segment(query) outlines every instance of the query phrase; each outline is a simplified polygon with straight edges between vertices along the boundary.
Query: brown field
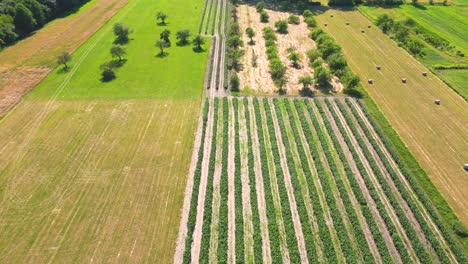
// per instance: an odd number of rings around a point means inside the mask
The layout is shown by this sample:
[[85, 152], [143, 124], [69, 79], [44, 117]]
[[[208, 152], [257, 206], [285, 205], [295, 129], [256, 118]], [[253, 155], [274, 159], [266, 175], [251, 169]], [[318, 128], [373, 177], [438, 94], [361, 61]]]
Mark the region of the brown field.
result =
[[[468, 162], [468, 140], [467, 136], [468, 109], [466, 101], [431, 73], [426, 78], [421, 74], [427, 69], [385, 35], [366, 18], [357, 11], [347, 11], [329, 10], [317, 17], [320, 26], [333, 36], [342, 47], [344, 52], [353, 71], [361, 77], [367, 91], [429, 176], [462, 221], [468, 224], [468, 181], [467, 174], [462, 165]], [[434, 99], [440, 99], [442, 103], [439, 107], [434, 103]], [[373, 79], [375, 84], [367, 85], [367, 79]], [[404, 85], [400, 78], [407, 78], [408, 82]], [[382, 65], [382, 71], [376, 70], [376, 65]], [[361, 33], [360, 29], [365, 29], [365, 33]], [[350, 22], [349, 27], [344, 24]], [[327, 28], [322, 25], [328, 23]], [[329, 16], [333, 13], [334, 17]]]
[[86, 41], [91, 36], [121, 8], [129, 1], [127, 0], [100, 0], [90, 2], [76, 13], [63, 18], [57, 19], [51, 22], [31, 36], [0, 52], [0, 117], [19, 101], [21, 97], [41, 81], [55, 66], [55, 62], [57, 55], [65, 51], [72, 53]]

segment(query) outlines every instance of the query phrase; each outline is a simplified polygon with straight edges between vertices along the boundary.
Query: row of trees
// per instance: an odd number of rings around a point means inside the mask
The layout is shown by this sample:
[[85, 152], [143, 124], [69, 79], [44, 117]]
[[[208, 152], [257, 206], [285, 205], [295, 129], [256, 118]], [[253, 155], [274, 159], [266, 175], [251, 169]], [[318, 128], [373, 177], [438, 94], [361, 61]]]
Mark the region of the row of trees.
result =
[[46, 23], [56, 17], [68, 12], [73, 9], [78, 7], [89, 0], [57, 0], [53, 1], [49, 0], [0, 0], [0, 48], [13, 44], [18, 39], [25, 37], [33, 31], [42, 27]]

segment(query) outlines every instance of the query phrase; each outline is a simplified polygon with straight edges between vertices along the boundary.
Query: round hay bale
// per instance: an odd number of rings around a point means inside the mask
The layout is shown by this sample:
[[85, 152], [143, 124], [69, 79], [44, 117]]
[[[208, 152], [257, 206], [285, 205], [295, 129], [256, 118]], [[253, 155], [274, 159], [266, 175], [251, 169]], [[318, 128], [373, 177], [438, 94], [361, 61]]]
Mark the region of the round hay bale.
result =
[[326, 23], [324, 23], [325, 28], [328, 24]]
[[370, 84], [373, 84], [373, 79], [368, 79], [368, 83]]
[[368, 25], [368, 28], [371, 28], [371, 25]]
[[401, 79], [402, 83], [407, 83], [407, 79], [405, 78], [403, 78]]
[[330, 14], [330, 17], [333, 18], [335, 16], [332, 14]]
[[346, 22], [346, 25], [350, 25], [350, 22]]
[[436, 99], [435, 102], [436, 105], [440, 105], [441, 104], [441, 100], [440, 99]]
[[427, 76], [427, 72], [422, 72], [423, 77], [424, 76]]
[[365, 30], [363, 29], [361, 29], [361, 33], [365, 33]]
[[381, 66], [379, 65], [377, 65], [376, 68], [377, 70], [381, 70]]
[[464, 164], [464, 170], [467, 171], [468, 171], [468, 164]]

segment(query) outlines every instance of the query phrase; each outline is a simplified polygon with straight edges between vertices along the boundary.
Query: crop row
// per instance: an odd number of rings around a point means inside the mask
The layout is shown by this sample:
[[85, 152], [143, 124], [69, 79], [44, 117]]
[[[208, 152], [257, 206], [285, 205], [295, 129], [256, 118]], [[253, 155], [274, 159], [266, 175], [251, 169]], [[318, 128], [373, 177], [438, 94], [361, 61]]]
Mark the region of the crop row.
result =
[[[342, 124], [335, 110], [331, 104], [327, 99], [326, 102], [327, 106], [333, 117], [352, 155], [358, 169], [363, 179], [367, 189], [370, 195], [374, 201], [378, 210], [380, 215], [385, 223], [386, 226], [389, 233], [392, 234], [392, 240], [398, 252], [403, 263], [409, 263], [413, 262], [408, 252], [402, 239], [399, 235], [396, 227], [388, 213], [385, 208], [385, 206], [378, 194], [377, 189], [370, 178], [370, 176], [366, 169], [357, 152], [356, 147], [351, 140], [350, 137], [344, 128], [344, 124]], [[356, 135], [356, 131], [351, 132]]]
[[217, 136], [218, 107], [219, 103], [219, 99], [215, 98], [214, 105], [215, 103], [215, 115], [213, 121], [213, 131], [211, 143], [211, 149], [209, 162], [207, 182], [205, 196], [204, 213], [203, 218], [202, 229], [201, 246], [199, 258], [200, 262], [207, 262], [209, 258], [209, 252], [211, 236], [212, 211], [213, 199], [213, 182], [215, 167], [216, 158]]
[[212, 10], [213, 5], [213, 1], [217, 1], [215, 0], [211, 0], [210, 2], [210, 6], [208, 11], [208, 15], [205, 29], [205, 34], [209, 33], [208, 32], [208, 29], [209, 27]]
[[268, 99], [264, 98], [263, 103], [266, 116], [266, 122], [268, 130], [270, 137], [270, 146], [273, 156], [278, 192], [280, 198], [281, 210], [283, 218], [283, 222], [285, 229], [286, 236], [286, 240], [288, 248], [290, 260], [293, 263], [300, 263], [300, 256], [298, 248], [298, 243], [295, 232], [292, 216], [291, 210], [293, 210], [290, 204], [285, 184], [285, 173], [281, 165], [280, 158], [279, 146], [277, 140], [271, 111]]
[[228, 250], [228, 195], [229, 191], [228, 176], [228, 153], [229, 145], [228, 140], [229, 136], [229, 112], [228, 99], [223, 97], [223, 121], [222, 125], [223, 129], [222, 137], [223, 135], [222, 156], [221, 162], [222, 168], [221, 167], [220, 190], [220, 211], [219, 215], [218, 238], [218, 243], [217, 258], [219, 263], [226, 263], [228, 258], [227, 254]]
[[[286, 129], [282, 112], [279, 105], [279, 101], [276, 99], [272, 102], [274, 102], [278, 123], [282, 132], [281, 135], [285, 148], [286, 154], [286, 160], [289, 170], [291, 177], [291, 181], [293, 188], [297, 206], [297, 208], [304, 236], [308, 258], [310, 263], [318, 262], [317, 252], [315, 247], [314, 234], [312, 231], [311, 224], [312, 223], [308, 221], [314, 221], [308, 218], [308, 213], [306, 207], [306, 201], [302, 193], [302, 187], [300, 183], [299, 176], [294, 159], [293, 158], [294, 156], [291, 149], [291, 144], [288, 144], [288, 138], [286, 134]], [[296, 140], [298, 138], [298, 134], [295, 133]]]
[[[330, 121], [324, 111], [320, 103], [315, 104], [321, 116], [326, 129], [331, 139], [336, 152], [338, 155], [344, 168], [345, 174], [351, 187], [353, 193], [360, 206], [364, 219], [367, 223], [372, 235], [377, 248], [381, 257], [383, 263], [389, 263], [393, 262], [387, 246], [385, 242], [377, 224], [373, 216], [357, 180], [350, 166], [346, 156], [343, 151], [342, 147], [331, 125]], [[357, 240], [362, 240], [361, 235], [357, 235]]]
[[203, 25], [205, 20], [203, 19], [205, 19], [207, 7], [209, 0], [206, 0], [204, 4], [204, 6], [202, 12], [202, 17], [201, 17], [199, 26], [198, 33], [201, 34]]
[[446, 263], [451, 262], [447, 255], [440, 242], [439, 238], [436, 237], [433, 230], [429, 225], [426, 220], [421, 213], [419, 208], [408, 191], [405, 185], [398, 175], [394, 168], [390, 163], [386, 155], [383, 151], [380, 145], [373, 136], [370, 130], [366, 125], [354, 106], [350, 101], [347, 101], [352, 113], [371, 144], [378, 155], [382, 161], [391, 178], [399, 192], [410, 208], [424, 233], [427, 239], [431, 244], [438, 256], [442, 263]]
[[[326, 259], [323, 261], [331, 263], [337, 263], [336, 250], [332, 240], [331, 236], [320, 200], [318, 192], [318, 186], [316, 186], [313, 179], [315, 178], [312, 171], [313, 170], [311, 166], [304, 166], [304, 172], [309, 192], [310, 199], [312, 203], [315, 219], [318, 225], [318, 230], [323, 246], [323, 251], [324, 249]], [[301, 121], [298, 126], [303, 130], [306, 140], [307, 144], [311, 147], [315, 143], [312, 137], [312, 133], [311, 129], [307, 123], [305, 122], [306, 118], [302, 108], [299, 106], [298, 101], [295, 102], [298, 112], [299, 118]], [[306, 159], [305, 161], [306, 153], [305, 147], [301, 144], [303, 148], [299, 148], [299, 154], [301, 158], [303, 164], [307, 164]], [[315, 155], [318, 155], [318, 152], [312, 151], [311, 156], [316, 160]]]
[[[214, 35], [215, 33], [216, 19], [219, 18], [218, 9], [219, 2], [222, 0], [214, 0], [215, 2], [214, 17], [211, 30], [211, 34]], [[222, 9], [221, 9], [219, 13], [222, 14]], [[222, 5], [220, 6], [222, 7]]]
[[[207, 126], [209, 107], [209, 101], [205, 100], [203, 111], [201, 143], [198, 152], [198, 156], [196, 168], [194, 174], [194, 179], [192, 193], [190, 202], [190, 206], [188, 219], [187, 224], [187, 235], [185, 241], [185, 247], [183, 259], [183, 263], [191, 263], [191, 251], [193, 239], [193, 232], [195, 227], [197, 211], [199, 190], [200, 186], [202, 165], [204, 153], [205, 138]], [[216, 113], [217, 107], [215, 103], [213, 111]]]
[[[337, 163], [333, 157], [332, 148], [329, 142], [326, 138], [318, 138], [328, 162], [331, 173], [334, 177], [332, 177], [338, 190], [349, 220], [354, 234], [360, 250], [362, 254], [363, 259], [365, 263], [374, 263], [375, 261], [368, 244], [364, 234], [363, 229], [356, 212], [354, 208], [344, 182], [342, 178], [342, 175], [338, 168]], [[326, 134], [319, 125], [316, 129], [319, 135], [325, 136]], [[314, 114], [310, 113], [312, 115], [312, 119], [317, 120], [314, 116]]]
[[449, 244], [452, 251], [455, 255], [457, 259], [460, 263], [466, 263], [467, 261], [464, 255], [463, 251], [460, 247], [460, 245], [456, 242], [448, 228], [442, 222], [438, 213], [430, 201], [426, 194], [420, 186], [416, 179], [411, 175], [395, 149], [392, 144], [388, 139], [383, 131], [380, 127], [371, 116], [368, 110], [361, 101], [358, 101], [360, 108], [369, 121], [381, 140], [400, 170], [402, 174], [409, 183], [421, 202], [432, 218], [432, 219], [439, 229], [442, 235], [448, 244]]
[[278, 226], [278, 221], [274, 206], [272, 189], [270, 184], [270, 180], [267, 156], [267, 152], [265, 139], [262, 126], [262, 122], [260, 110], [259, 101], [257, 98], [253, 98], [253, 102], [255, 114], [255, 121], [257, 129], [258, 137], [258, 144], [260, 148], [261, 164], [263, 181], [265, 197], [266, 210], [268, 221], [268, 229], [270, 240], [270, 244], [271, 258], [272, 263], [282, 263], [282, 259], [280, 243], [280, 236]]
[[252, 213], [253, 233], [254, 259], [255, 263], [263, 263], [262, 252], [262, 240], [260, 226], [260, 220], [256, 188], [257, 183], [256, 180], [254, 168], [255, 160], [254, 162], [252, 138], [250, 138], [252, 131], [251, 122], [250, 124], [251, 119], [249, 109], [248, 99], [244, 98], [243, 100], [245, 116], [245, 120], [247, 125], [247, 139], [248, 157], [246, 165], [248, 169], [249, 180], [250, 186], [250, 202]]

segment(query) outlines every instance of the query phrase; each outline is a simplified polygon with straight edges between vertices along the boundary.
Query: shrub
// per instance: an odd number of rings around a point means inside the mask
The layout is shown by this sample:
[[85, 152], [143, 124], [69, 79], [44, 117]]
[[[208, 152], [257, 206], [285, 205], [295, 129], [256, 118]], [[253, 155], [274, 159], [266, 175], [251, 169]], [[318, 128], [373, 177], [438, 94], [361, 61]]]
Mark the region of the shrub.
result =
[[280, 20], [275, 22], [275, 26], [278, 33], [285, 34], [289, 33], [288, 32], [288, 25], [287, 21], [283, 20]]
[[268, 23], [269, 21], [269, 16], [267, 12], [266, 11], [262, 11], [260, 14], [260, 21], [263, 23]]
[[317, 23], [314, 17], [308, 17], [304, 19], [304, 21], [307, 25], [307, 26], [311, 28], [315, 28], [317, 25]]
[[288, 18], [288, 22], [289, 24], [293, 24], [297, 25], [300, 24], [300, 18], [297, 16], [292, 14], [292, 16], [291, 14]]
[[235, 72], [234, 74], [232, 74], [230, 82], [231, 90], [235, 92], [239, 91], [240, 81], [238, 76]]
[[321, 54], [320, 53], [317, 49], [312, 49], [307, 52], [307, 56], [309, 60], [310, 65], [311, 64], [319, 58], [320, 58]]
[[265, 5], [266, 4], [262, 1], [261, 1], [257, 3], [256, 6], [256, 11], [260, 13], [263, 11], [264, 11]]
[[336, 72], [336, 71], [345, 69], [347, 67], [347, 63], [345, 58], [339, 53], [335, 53], [331, 55], [330, 55], [327, 60], [329, 67], [332, 72]]
[[107, 82], [108, 82], [115, 79], [116, 77], [116, 75], [113, 69], [109, 67], [104, 67], [104, 68], [101, 74], [102, 76], [102, 81]]
[[313, 17], [313, 13], [309, 10], [305, 10], [302, 15], [304, 18], [308, 18]]

